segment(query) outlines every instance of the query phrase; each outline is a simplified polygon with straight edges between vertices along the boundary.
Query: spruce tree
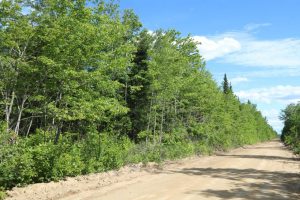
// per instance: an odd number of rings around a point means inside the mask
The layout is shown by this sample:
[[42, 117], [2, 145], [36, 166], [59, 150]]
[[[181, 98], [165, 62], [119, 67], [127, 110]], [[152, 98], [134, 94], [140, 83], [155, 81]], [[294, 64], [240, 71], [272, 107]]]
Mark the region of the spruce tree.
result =
[[226, 72], [224, 75], [223, 84], [222, 82], [223, 92], [224, 94], [228, 94], [230, 92], [230, 88], [227, 77]]

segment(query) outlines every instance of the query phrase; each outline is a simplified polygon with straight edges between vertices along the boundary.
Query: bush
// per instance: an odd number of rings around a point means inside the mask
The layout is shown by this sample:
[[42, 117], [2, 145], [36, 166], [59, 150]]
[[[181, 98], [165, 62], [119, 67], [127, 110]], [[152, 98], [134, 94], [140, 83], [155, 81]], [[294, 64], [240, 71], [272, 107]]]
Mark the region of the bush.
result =
[[[37, 174], [34, 168], [34, 161], [31, 153], [29, 149], [23, 149], [25, 150], [20, 150], [17, 154], [9, 156], [7, 156], [5, 160], [3, 160], [0, 164], [0, 185], [6, 188], [11, 188], [17, 185], [21, 186], [27, 184], [32, 183], [34, 178]], [[26, 150], [29, 150], [29, 151], [26, 152]]]
[[63, 153], [56, 159], [54, 163], [52, 173], [53, 171], [52, 178], [54, 180], [58, 180], [65, 177], [69, 176], [73, 176], [80, 175], [83, 169], [84, 169], [84, 165], [82, 161], [81, 162], [80, 154], [76, 153], [76, 152], [72, 151], [68, 153]]
[[198, 142], [197, 141], [194, 145], [194, 149], [196, 150], [194, 150], [196, 155], [211, 155], [213, 153], [213, 149], [206, 143], [202, 141]]
[[6, 197], [7, 196], [5, 191], [3, 191], [5, 190], [0, 188], [0, 200], [4, 200]]
[[[183, 132], [179, 131], [174, 134], [166, 134], [161, 144], [148, 143], [141, 141], [137, 144], [133, 143], [128, 137], [114, 135], [106, 133], [99, 133], [94, 130], [90, 130], [82, 140], [74, 141], [70, 138], [64, 136], [64, 134], [60, 137], [57, 144], [54, 144], [53, 140], [55, 133], [38, 130], [35, 134], [28, 138], [21, 139], [15, 144], [3, 143], [0, 147], [0, 185], [6, 189], [31, 183], [41, 182], [56, 181], [66, 177], [89, 173], [107, 171], [113, 169], [117, 169], [129, 163], [150, 162], [161, 162], [167, 159], [174, 159], [181, 158], [195, 154], [207, 155], [211, 154], [214, 150], [225, 150], [243, 142], [240, 141], [254, 142], [260, 138], [249, 138], [245, 136], [238, 138], [233, 137], [231, 134], [220, 133], [218, 134], [214, 133], [198, 135], [197, 137], [189, 138], [187, 132]], [[295, 151], [299, 151], [299, 146], [297, 146]], [[289, 142], [288, 136], [286, 141]]]
[[194, 149], [193, 145], [187, 142], [183, 141], [184, 142], [178, 142], [174, 144], [164, 145], [162, 147], [161, 157], [164, 161], [164, 159], [169, 159], [173, 160], [174, 159], [181, 158], [192, 155], [194, 153]]
[[55, 151], [55, 147], [53, 143], [44, 143], [46, 144], [41, 144], [37, 146], [32, 150], [32, 154], [34, 162], [34, 167], [37, 174], [37, 175], [34, 181], [37, 182], [47, 182], [51, 180], [52, 180], [53, 172], [53, 166], [56, 155], [54, 149]]
[[101, 140], [102, 148], [101, 146], [100, 160], [103, 164], [104, 168], [104, 170], [117, 169], [124, 165], [126, 163], [126, 157], [128, 157], [128, 153], [130, 148], [132, 148], [132, 146], [131, 142], [128, 138], [124, 137], [121, 137], [111, 136], [108, 134], [103, 134]]

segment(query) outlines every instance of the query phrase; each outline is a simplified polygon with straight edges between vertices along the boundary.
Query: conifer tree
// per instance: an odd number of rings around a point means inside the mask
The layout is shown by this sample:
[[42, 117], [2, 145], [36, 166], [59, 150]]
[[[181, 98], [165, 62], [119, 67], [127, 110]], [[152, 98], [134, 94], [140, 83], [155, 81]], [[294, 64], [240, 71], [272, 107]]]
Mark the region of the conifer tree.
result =
[[229, 94], [230, 90], [230, 86], [228, 81], [226, 73], [225, 72], [222, 84], [223, 89], [223, 93], [225, 94]]

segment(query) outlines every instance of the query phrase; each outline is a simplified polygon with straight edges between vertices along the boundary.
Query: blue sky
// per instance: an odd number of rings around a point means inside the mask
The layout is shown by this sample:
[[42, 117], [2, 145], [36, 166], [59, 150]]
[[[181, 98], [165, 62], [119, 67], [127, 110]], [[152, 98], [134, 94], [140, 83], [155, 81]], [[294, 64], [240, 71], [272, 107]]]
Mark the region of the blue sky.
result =
[[203, 44], [198, 46], [201, 55], [206, 59], [207, 63], [206, 67], [213, 75], [216, 81], [221, 82], [224, 73], [226, 73], [233, 86], [234, 91], [242, 101], [249, 99], [258, 106], [258, 108], [267, 117], [270, 124], [280, 133], [283, 126], [282, 122], [277, 118], [281, 111], [287, 104], [300, 101], [300, 16], [299, 12], [300, 4], [300, 0], [185, 0], [120, 0], [121, 8], [132, 8], [139, 17], [145, 28], [151, 30], [155, 30], [160, 28], [167, 29], [175, 29], [181, 32], [183, 36], [191, 34], [196, 41], [200, 41]]

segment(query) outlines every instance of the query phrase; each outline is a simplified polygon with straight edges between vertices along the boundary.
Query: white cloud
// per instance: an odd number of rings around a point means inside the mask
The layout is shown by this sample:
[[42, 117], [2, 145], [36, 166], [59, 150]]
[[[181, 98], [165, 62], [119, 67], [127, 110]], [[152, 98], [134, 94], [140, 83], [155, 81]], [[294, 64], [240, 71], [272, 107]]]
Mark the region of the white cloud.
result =
[[[241, 76], [239, 75], [244, 74], [246, 75], [242, 75], [246, 78], [268, 78], [273, 77], [271, 78], [282, 77], [280, 78], [287, 77], [296, 77], [300, 76], [300, 68], [286, 68], [282, 69], [277, 68], [273, 69], [264, 69], [260, 70], [250, 71], [246, 73], [242, 71], [240, 71], [230, 72], [231, 76]], [[224, 75], [224, 73], [217, 73], [217, 76], [223, 77]]]
[[148, 34], [152, 36], [156, 35], [155, 34], [155, 32], [151, 30], [147, 30]]
[[[259, 83], [254, 83], [255, 78], [265, 78], [276, 77], [276, 80], [268, 79], [270, 85], [278, 80], [282, 77], [300, 77], [300, 37], [296, 38], [264, 39], [259, 39], [254, 36], [259, 31], [261, 27], [266, 27], [272, 25], [268, 23], [263, 24], [249, 24], [245, 26], [243, 30], [227, 32], [221, 34], [206, 36], [194, 36], [195, 40], [203, 44], [198, 46], [200, 54], [208, 61], [213, 60], [218, 63], [223, 64], [237, 65], [245, 67], [253, 67], [252, 71], [247, 70], [243, 71], [230, 70], [230, 81], [233, 85], [251, 80], [255, 85]], [[258, 105], [264, 116], [266, 116], [270, 125], [279, 133], [283, 126], [282, 121], [278, 118], [280, 114], [280, 109], [282, 109], [288, 104], [300, 101], [300, 85], [296, 86], [288, 85], [289, 81], [277, 85], [265, 87], [242, 90], [234, 93], [243, 101], [247, 101], [248, 99]], [[223, 77], [224, 70], [221, 71], [216, 77]], [[246, 68], [236, 68], [242, 70]], [[247, 83], [247, 87], [251, 86]]]
[[229, 37], [225, 37], [221, 39], [210, 39], [206, 37], [202, 36], [194, 36], [193, 38], [196, 42], [200, 43], [198, 46], [199, 51], [202, 56], [208, 61], [216, 58], [221, 57], [236, 51], [240, 50], [241, 46], [239, 42], [233, 38]]
[[271, 103], [277, 102], [286, 104], [290, 103], [294, 103], [300, 101], [300, 86], [292, 86], [288, 85], [284, 86], [283, 85], [279, 85], [277, 86], [266, 88], [259, 88], [241, 91], [236, 92], [236, 95], [241, 99], [246, 100], [250, 99], [249, 100], [257, 102], [270, 104]]
[[272, 24], [270, 23], [252, 23], [248, 24], [244, 27], [245, 31], [249, 31], [247, 32], [251, 31], [256, 30], [262, 27], [270, 26]]
[[223, 57], [221, 61], [228, 63], [246, 66], [274, 67], [299, 68], [300, 68], [300, 39], [296, 39], [288, 38], [289, 39], [271, 40], [261, 40], [251, 39], [244, 41], [240, 41], [243, 48], [239, 51], [229, 55]]
[[270, 24], [266, 23], [264, 24], [250, 24], [245, 26], [244, 30], [232, 32], [228, 32], [217, 35], [209, 36], [194, 36], [195, 41], [201, 42], [202, 44], [198, 46], [199, 52], [207, 61], [216, 59], [219, 63], [220, 62], [244, 66], [264, 67], [291, 68], [300, 68], [300, 38], [289, 38], [269, 40], [260, 40], [254, 37], [254, 33], [252, 31], [264, 26], [269, 26]]
[[262, 115], [266, 117], [269, 123], [276, 131], [280, 132], [282, 130], [283, 126], [283, 122], [279, 119], [280, 113], [280, 111], [275, 109], [271, 109], [267, 110], [262, 110]]
[[230, 79], [230, 82], [233, 84], [235, 84], [243, 82], [247, 82], [250, 80], [248, 78], [244, 77], [237, 77]]
[[270, 125], [279, 133], [280, 133], [283, 127], [283, 122], [279, 118], [280, 113], [280, 109], [284, 108], [287, 104], [291, 103], [295, 103], [300, 101], [300, 86], [282, 85], [276, 85], [278, 86], [258, 88], [246, 90], [239, 91], [235, 93], [241, 100], [246, 101], [249, 99], [252, 102], [256, 103], [261, 106], [262, 113], [267, 119]]

